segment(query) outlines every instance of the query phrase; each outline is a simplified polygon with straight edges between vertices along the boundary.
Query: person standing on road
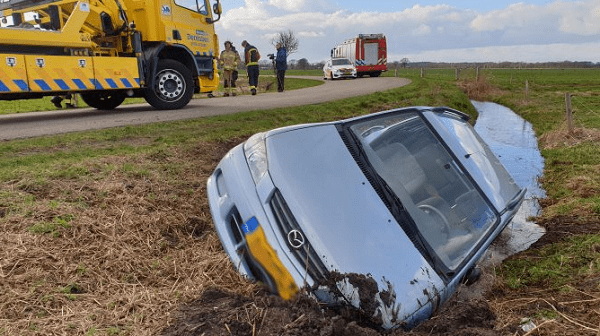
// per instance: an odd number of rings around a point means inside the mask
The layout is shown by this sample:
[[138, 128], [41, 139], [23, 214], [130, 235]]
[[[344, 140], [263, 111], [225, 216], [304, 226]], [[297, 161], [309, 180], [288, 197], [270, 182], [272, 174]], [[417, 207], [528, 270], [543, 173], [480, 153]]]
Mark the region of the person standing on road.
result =
[[235, 83], [233, 79], [234, 73], [238, 65], [241, 60], [238, 54], [232, 50], [232, 44], [229, 40], [224, 43], [225, 48], [222, 52], [220, 56], [220, 63], [223, 69], [224, 82], [223, 86], [225, 89], [229, 88], [229, 90], [225, 92], [224, 96], [229, 96], [230, 92], [234, 97], [236, 95], [236, 91], [232, 92], [233, 87], [235, 91]]
[[283, 47], [281, 43], [277, 43], [276, 46], [277, 52], [275, 60], [278, 89], [278, 92], [284, 92], [284, 84], [285, 72], [287, 69], [287, 51], [285, 47]]
[[259, 71], [259, 67], [258, 62], [260, 58], [260, 54], [256, 47], [252, 46], [245, 40], [240, 44], [244, 47], [245, 51], [245, 63], [247, 67], [248, 78], [249, 82], [250, 88], [252, 95], [256, 95], [258, 85]]

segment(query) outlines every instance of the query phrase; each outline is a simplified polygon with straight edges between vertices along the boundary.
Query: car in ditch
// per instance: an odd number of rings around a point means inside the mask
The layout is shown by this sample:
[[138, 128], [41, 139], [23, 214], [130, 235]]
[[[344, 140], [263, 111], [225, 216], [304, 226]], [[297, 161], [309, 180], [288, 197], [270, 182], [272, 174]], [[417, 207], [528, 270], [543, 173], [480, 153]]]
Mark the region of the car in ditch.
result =
[[352, 78], [357, 78], [357, 70], [355, 66], [349, 59], [345, 58], [333, 58], [328, 60], [327, 60], [323, 68], [323, 78], [327, 79]]
[[332, 305], [349, 304], [386, 329], [398, 327], [409, 329], [427, 318], [455, 292], [462, 280], [469, 276], [486, 249], [512, 219], [522, 202], [525, 191], [518, 186], [488, 146], [473, 129], [466, 114], [448, 107], [412, 107], [395, 109], [340, 121], [290, 126], [256, 134], [227, 152], [207, 181], [208, 199], [215, 227], [225, 251], [238, 271], [249, 278], [262, 282], [285, 299], [291, 298], [303, 288], [318, 301]]

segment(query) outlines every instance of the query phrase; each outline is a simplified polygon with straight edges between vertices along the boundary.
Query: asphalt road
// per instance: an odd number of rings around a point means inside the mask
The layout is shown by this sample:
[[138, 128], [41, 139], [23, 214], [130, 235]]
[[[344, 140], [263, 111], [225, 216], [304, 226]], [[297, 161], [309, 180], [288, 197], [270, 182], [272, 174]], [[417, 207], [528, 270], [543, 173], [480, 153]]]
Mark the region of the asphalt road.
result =
[[[281, 93], [269, 93], [259, 94], [255, 96], [245, 95], [233, 97], [221, 97], [209, 99], [194, 99], [184, 108], [177, 110], [156, 110], [147, 104], [123, 105], [114, 110], [108, 111], [101, 111], [92, 108], [48, 111], [5, 115], [0, 115], [0, 140], [7, 140], [33, 137], [63, 133], [149, 123], [189, 119], [218, 115], [237, 113], [246, 111], [315, 104], [350, 97], [363, 95], [409, 84], [409, 80], [403, 78], [385, 77], [376, 78], [361, 78], [353, 80], [345, 80], [327, 81], [322, 85], [314, 87], [289, 91]], [[319, 79], [319, 77], [309, 77], [313, 79]]]

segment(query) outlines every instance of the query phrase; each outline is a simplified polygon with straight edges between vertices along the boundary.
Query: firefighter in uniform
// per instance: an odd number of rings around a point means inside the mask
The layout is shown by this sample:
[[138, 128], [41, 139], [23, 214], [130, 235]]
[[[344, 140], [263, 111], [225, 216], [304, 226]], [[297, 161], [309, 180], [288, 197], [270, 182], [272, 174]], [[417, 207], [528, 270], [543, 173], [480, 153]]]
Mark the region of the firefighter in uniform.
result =
[[252, 95], [256, 95], [258, 83], [259, 73], [259, 67], [258, 62], [260, 58], [260, 54], [256, 48], [248, 43], [245, 39], [242, 44], [245, 50], [245, 63], [247, 67], [247, 70], [250, 88]]
[[225, 92], [224, 96], [229, 96], [231, 93], [234, 97], [237, 93], [230, 90], [236, 87], [234, 78], [234, 73], [237, 69], [238, 65], [241, 61], [239, 54], [232, 49], [232, 44], [229, 40], [224, 43], [225, 48], [222, 52], [219, 59], [221, 65], [223, 69], [224, 85], [223, 83], [224, 88], [229, 90]]

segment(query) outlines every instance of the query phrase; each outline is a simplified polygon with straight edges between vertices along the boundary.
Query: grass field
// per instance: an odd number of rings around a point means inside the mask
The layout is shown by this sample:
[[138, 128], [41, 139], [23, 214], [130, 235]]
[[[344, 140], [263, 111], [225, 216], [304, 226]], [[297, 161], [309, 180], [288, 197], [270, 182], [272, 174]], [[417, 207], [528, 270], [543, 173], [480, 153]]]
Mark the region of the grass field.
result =
[[[494, 270], [499, 278], [487, 298], [497, 317], [494, 328], [508, 334], [518, 334], [521, 320], [528, 317], [540, 327], [535, 330], [540, 335], [595, 333], [600, 323], [600, 209], [600, 154], [598, 130], [600, 126], [599, 70], [539, 70], [481, 69], [477, 80], [474, 70], [462, 70], [458, 81], [452, 69], [427, 70], [422, 78], [419, 69], [399, 69], [397, 75], [412, 79], [412, 85], [366, 96], [317, 105], [262, 111], [184, 121], [118, 128], [4, 142], [0, 143], [0, 329], [0, 335], [158, 335], [174, 318], [174, 313], [181, 304], [198, 298], [207, 288], [218, 287], [249, 296], [255, 295], [258, 287], [237, 276], [214, 233], [206, 199], [205, 180], [227, 150], [252, 134], [276, 127], [301, 123], [335, 120], [401, 106], [426, 105], [446, 105], [477, 116], [468, 98], [493, 101], [506, 105], [533, 123], [547, 165], [542, 183], [549, 197], [542, 201], [544, 212], [538, 220], [555, 237], [506, 261]], [[565, 92], [572, 93], [576, 130], [570, 134], [565, 127]], [[34, 101], [13, 101], [21, 112], [41, 108], [27, 105]], [[286, 83], [299, 87], [316, 84], [288, 79]]]

